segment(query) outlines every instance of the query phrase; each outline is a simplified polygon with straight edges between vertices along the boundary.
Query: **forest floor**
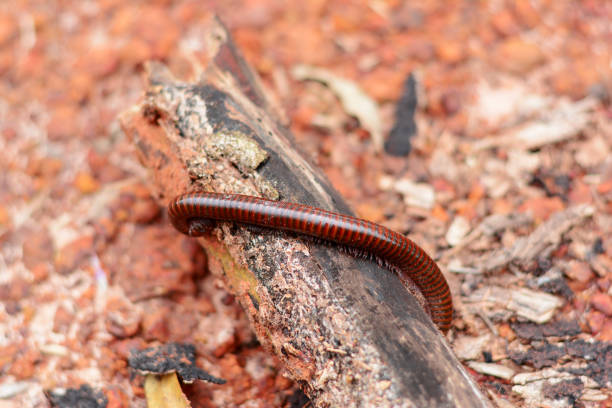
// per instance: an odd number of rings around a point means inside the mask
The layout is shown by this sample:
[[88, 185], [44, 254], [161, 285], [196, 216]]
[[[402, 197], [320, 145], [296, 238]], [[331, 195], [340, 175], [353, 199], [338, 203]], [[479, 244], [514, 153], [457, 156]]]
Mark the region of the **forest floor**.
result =
[[[239, 48], [277, 102], [298, 142], [360, 216], [407, 234], [439, 262], [453, 289], [457, 312], [448, 339], [460, 360], [498, 407], [612, 407], [612, 33], [612, 3], [594, 0], [575, 1], [525, 0], [488, 2], [431, 0], [422, 4], [395, 0], [278, 2], [270, 0], [220, 1], [15, 1], [0, 3], [0, 407], [45, 407], [61, 398], [60, 390], [75, 389], [110, 407], [145, 407], [143, 379], [128, 366], [129, 351], [172, 342], [195, 344], [198, 366], [228, 382], [222, 386], [198, 381], [184, 389], [194, 407], [302, 407], [310, 402], [285, 375], [277, 360], [260, 347], [240, 307], [215, 276], [207, 273], [205, 256], [195, 242], [175, 232], [149, 186], [147, 170], [139, 164], [133, 147], [120, 129], [117, 117], [143, 98], [143, 64], [150, 60], [162, 60], [177, 77], [188, 77], [203, 48], [201, 33], [214, 12], [226, 24]], [[375, 111], [350, 108], [349, 100], [376, 106]], [[347, 96], [342, 79], [357, 86]], [[394, 143], [384, 144], [395, 125]], [[412, 74], [414, 87], [404, 86]]]

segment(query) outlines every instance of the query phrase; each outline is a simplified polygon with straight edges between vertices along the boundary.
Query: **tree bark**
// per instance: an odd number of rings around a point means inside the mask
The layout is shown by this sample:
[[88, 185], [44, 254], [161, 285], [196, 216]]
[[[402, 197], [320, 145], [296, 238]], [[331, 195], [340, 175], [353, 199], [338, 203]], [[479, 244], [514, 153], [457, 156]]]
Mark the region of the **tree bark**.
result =
[[[199, 238], [209, 257], [211, 270], [219, 274], [244, 308], [261, 343], [283, 362], [289, 375], [300, 384], [316, 406], [436, 407], [485, 407], [489, 403], [455, 357], [449, 346], [411, 293], [406, 290], [394, 274], [372, 262], [352, 257], [331, 246], [322, 245], [296, 235], [220, 223], [211, 236]], [[153, 62], [147, 65], [148, 88], [144, 101], [121, 116], [122, 128], [135, 144], [141, 161], [149, 169], [164, 204], [180, 193], [197, 190], [239, 193], [297, 202], [348, 214], [352, 212], [321, 172], [306, 160], [260, 85], [258, 79], [238, 53], [227, 31], [218, 20], [214, 18], [206, 35], [208, 63], [196, 82], [182, 82], [174, 78], [164, 66]]]

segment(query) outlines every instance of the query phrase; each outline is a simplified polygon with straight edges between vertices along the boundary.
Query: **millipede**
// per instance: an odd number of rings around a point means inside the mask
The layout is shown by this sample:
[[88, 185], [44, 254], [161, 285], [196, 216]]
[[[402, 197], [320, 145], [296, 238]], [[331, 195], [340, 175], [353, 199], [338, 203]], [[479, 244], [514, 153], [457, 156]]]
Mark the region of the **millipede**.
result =
[[381, 225], [355, 217], [297, 203], [270, 200], [246, 195], [206, 192], [194, 192], [181, 195], [172, 200], [168, 207], [168, 212], [171, 222], [177, 230], [190, 236], [201, 236], [212, 226], [211, 221], [228, 221], [293, 232], [330, 242], [368, 254], [392, 266], [391, 269], [410, 278], [420, 290], [426, 300], [431, 318], [441, 332], [446, 333], [451, 325], [453, 310], [452, 298], [448, 284], [436, 263], [423, 249], [406, 237]]

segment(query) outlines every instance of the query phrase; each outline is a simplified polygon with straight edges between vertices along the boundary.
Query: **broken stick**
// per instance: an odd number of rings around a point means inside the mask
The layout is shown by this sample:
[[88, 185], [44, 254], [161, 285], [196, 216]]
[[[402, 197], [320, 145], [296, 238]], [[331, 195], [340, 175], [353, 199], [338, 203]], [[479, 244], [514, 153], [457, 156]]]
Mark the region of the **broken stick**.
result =
[[[210, 268], [222, 276], [228, 287], [244, 308], [261, 343], [282, 361], [290, 377], [299, 383], [316, 406], [375, 406], [380, 407], [421, 406], [488, 406], [488, 402], [454, 356], [448, 345], [416, 300], [394, 274], [370, 261], [354, 258], [332, 247], [319, 245], [287, 233], [255, 231], [223, 223], [215, 229], [215, 235], [199, 238], [210, 259]], [[148, 88], [144, 102], [121, 116], [122, 128], [136, 146], [142, 163], [151, 170], [152, 178], [164, 204], [180, 193], [191, 191], [210, 191], [240, 193], [301, 203], [347, 214], [352, 212], [320, 171], [307, 161], [274, 111], [274, 106], [265, 95], [256, 77], [238, 53], [226, 30], [216, 18], [211, 24], [206, 37], [208, 64], [196, 82], [182, 82], [174, 78], [163, 65], [151, 63], [147, 67]]]

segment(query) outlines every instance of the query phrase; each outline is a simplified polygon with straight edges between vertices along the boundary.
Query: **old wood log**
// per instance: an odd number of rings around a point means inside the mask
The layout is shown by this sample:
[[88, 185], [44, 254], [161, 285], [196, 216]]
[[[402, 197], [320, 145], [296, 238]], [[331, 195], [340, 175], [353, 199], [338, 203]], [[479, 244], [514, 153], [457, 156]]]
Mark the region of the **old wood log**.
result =
[[[488, 402], [454, 356], [449, 346], [415, 299], [394, 274], [370, 261], [354, 258], [331, 246], [322, 245], [292, 234], [240, 227], [222, 222], [211, 236], [199, 238], [209, 257], [210, 268], [222, 276], [228, 287], [244, 308], [261, 343], [283, 362], [289, 375], [300, 384], [316, 406], [437, 407], [488, 407]], [[297, 202], [349, 214], [351, 210], [318, 169], [312, 166], [298, 148], [254, 74], [238, 53], [227, 31], [218, 20], [213, 19], [205, 39], [208, 60], [197, 81], [179, 82], [163, 65], [151, 63], [147, 67], [147, 92], [143, 102], [121, 116], [122, 128], [135, 144], [141, 161], [148, 168], [164, 205], [178, 193], [197, 190], [240, 193]]]

